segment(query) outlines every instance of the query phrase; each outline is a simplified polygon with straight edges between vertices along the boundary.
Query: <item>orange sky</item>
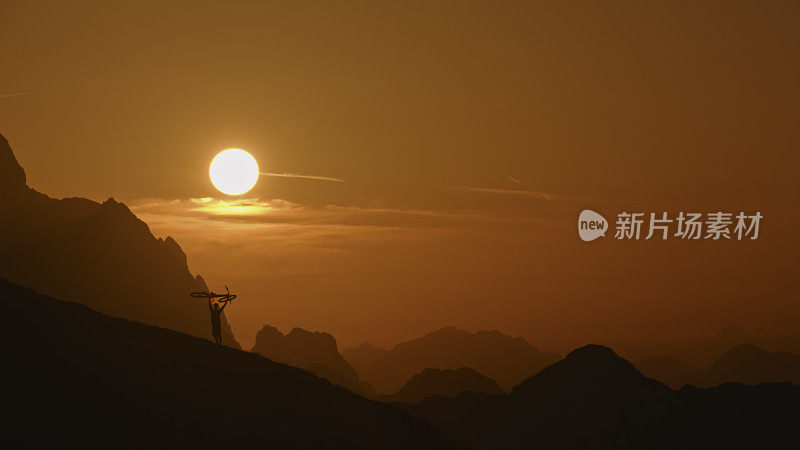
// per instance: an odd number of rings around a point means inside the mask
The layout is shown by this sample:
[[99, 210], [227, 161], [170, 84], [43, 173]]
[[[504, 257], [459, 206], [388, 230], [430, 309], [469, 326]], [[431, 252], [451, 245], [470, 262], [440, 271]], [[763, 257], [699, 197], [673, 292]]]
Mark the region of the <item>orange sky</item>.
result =
[[[545, 350], [593, 341], [608, 343], [712, 332], [727, 325], [791, 332], [800, 318], [797, 289], [798, 149], [800, 142], [800, 9], [796, 2], [711, 2], [647, 5], [637, 2], [495, 2], [479, 5], [456, 2], [234, 2], [81, 2], [74, 4], [4, 1], [0, 6], [0, 131], [8, 137], [32, 187], [54, 196], [85, 196], [99, 201], [111, 196], [130, 204], [158, 236], [173, 235], [188, 254], [191, 271], [203, 274], [215, 290], [227, 282], [242, 298], [228, 313], [235, 333], [247, 348], [261, 324], [328, 330], [347, 346], [368, 340], [384, 346], [446, 325], [523, 334]], [[762, 211], [762, 238], [751, 242], [579, 242], [575, 228], [577, 213], [591, 207], [610, 217], [621, 211]], [[301, 173], [338, 178], [341, 182], [263, 177], [245, 196], [253, 214], [221, 214], [200, 198], [226, 199], [208, 182], [207, 166], [218, 151], [232, 146], [249, 150], [264, 171]], [[525, 191], [549, 193], [551, 200]]]

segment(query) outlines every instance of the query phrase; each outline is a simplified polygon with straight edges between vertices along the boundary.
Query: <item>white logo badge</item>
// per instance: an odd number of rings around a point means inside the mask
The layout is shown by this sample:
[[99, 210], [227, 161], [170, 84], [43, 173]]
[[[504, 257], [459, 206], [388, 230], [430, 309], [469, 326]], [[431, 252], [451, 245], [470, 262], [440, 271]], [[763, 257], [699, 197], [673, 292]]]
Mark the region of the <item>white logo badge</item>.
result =
[[608, 222], [603, 216], [596, 212], [591, 210], [583, 210], [580, 214], [578, 220], [578, 232], [581, 239], [587, 242], [592, 241], [600, 237], [604, 237], [606, 232], [608, 229]]

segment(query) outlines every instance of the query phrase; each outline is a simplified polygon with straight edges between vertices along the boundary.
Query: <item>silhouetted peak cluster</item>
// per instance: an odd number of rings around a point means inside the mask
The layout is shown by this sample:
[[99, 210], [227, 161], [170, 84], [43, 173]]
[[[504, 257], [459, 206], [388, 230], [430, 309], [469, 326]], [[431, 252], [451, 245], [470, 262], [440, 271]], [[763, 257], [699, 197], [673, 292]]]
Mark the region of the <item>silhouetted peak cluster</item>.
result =
[[279, 338], [277, 339], [283, 338], [284, 335], [275, 327], [268, 325], [264, 325], [261, 329], [257, 334], [256, 339], [256, 343], [254, 349], [259, 346], [260, 343], [266, 344], [268, 342], [274, 339]]
[[313, 331], [308, 331], [299, 327], [295, 327], [287, 334], [287, 338], [300, 340], [308, 342], [310, 345], [319, 346], [319, 350], [326, 351], [338, 351], [336, 340], [332, 335], [326, 332]]
[[298, 367], [305, 368], [315, 364], [325, 366], [352, 381], [359, 381], [359, 376], [355, 369], [339, 354], [336, 340], [331, 334], [323, 332], [311, 332], [295, 326], [286, 336], [276, 328], [265, 324], [257, 334], [252, 351], [271, 359]]

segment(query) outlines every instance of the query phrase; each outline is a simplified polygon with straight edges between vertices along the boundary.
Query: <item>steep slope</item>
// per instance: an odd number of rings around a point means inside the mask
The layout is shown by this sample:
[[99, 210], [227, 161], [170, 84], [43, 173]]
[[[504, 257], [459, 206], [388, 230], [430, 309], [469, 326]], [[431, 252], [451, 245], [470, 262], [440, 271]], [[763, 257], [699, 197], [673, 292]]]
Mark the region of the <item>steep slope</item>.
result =
[[[81, 302], [104, 313], [178, 330], [200, 337], [211, 338], [210, 323], [207, 305], [189, 298], [189, 292], [206, 289], [203, 279], [193, 277], [189, 271], [185, 254], [172, 238], [156, 239], [145, 223], [138, 219], [125, 205], [110, 199], [101, 204], [86, 199], [72, 198], [58, 200], [39, 193], [27, 186], [24, 170], [17, 162], [6, 139], [0, 135], [0, 206], [5, 214], [0, 224], [0, 250], [5, 257], [0, 260], [0, 277], [62, 299]], [[239, 348], [225, 320], [223, 326], [223, 343]]]
[[313, 373], [319, 377], [324, 379], [334, 385], [343, 387], [357, 394], [370, 399], [379, 399], [379, 395], [375, 389], [370, 383], [359, 380], [346, 377], [340, 373], [326, 366], [319, 364], [311, 364], [302, 368]]
[[59, 301], [0, 279], [0, 349], [3, 355], [0, 383], [7, 387], [2, 401], [8, 414], [0, 427], [0, 441], [4, 448], [36, 447], [41, 448], [259, 448], [453, 449], [462, 448], [425, 422], [382, 403], [367, 400], [305, 372], [253, 354], [223, 347], [182, 333], [106, 316], [79, 304]]
[[800, 387], [790, 383], [776, 383], [753, 386], [730, 384], [708, 389], [689, 387], [676, 391], [639, 373], [634, 366], [605, 347], [592, 345], [578, 349], [519, 385], [507, 396], [494, 396], [469, 392], [452, 398], [434, 397], [422, 401], [420, 405], [397, 405], [428, 420], [450, 435], [475, 448], [490, 449], [587, 449], [632, 448], [668, 449], [681, 448], [796, 448], [800, 443], [794, 424], [800, 417]]
[[414, 376], [395, 394], [385, 399], [389, 401], [409, 403], [418, 403], [427, 397], [440, 396], [453, 397], [463, 392], [471, 391], [492, 394], [504, 394], [504, 392], [496, 382], [490, 378], [484, 376], [472, 369], [467, 367], [456, 369], [433, 369], [429, 368]]
[[536, 373], [544, 367], [558, 360], [558, 354], [543, 354], [522, 338], [515, 338], [503, 334], [498, 331], [481, 331], [473, 333], [451, 327], [447, 327], [419, 338], [399, 344], [382, 355], [361, 373], [362, 378], [373, 384], [380, 393], [393, 393], [400, 389], [404, 383], [414, 375], [427, 368], [450, 369], [469, 367], [497, 381], [503, 389], [509, 390], [519, 382]]

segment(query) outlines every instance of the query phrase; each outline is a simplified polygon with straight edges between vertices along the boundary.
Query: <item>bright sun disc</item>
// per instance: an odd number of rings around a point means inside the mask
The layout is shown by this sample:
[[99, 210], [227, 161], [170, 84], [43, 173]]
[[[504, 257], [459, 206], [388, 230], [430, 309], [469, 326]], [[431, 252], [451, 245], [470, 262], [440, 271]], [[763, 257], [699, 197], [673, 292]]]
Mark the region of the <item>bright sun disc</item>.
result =
[[217, 154], [211, 163], [209, 171], [211, 181], [216, 188], [225, 194], [234, 195], [239, 195], [248, 191], [254, 186], [257, 181], [259, 173], [257, 162], [250, 154], [243, 150], [237, 149], [228, 149]]

